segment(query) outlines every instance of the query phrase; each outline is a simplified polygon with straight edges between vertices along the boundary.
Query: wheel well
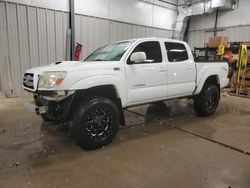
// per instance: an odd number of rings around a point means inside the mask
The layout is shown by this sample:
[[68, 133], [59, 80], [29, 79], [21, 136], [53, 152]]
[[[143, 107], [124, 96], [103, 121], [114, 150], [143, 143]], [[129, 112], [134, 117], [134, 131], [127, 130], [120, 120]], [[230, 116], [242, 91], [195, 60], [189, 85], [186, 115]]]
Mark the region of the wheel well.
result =
[[206, 80], [204, 84], [204, 86], [207, 85], [216, 85], [218, 88], [219, 90], [220, 88], [219, 76], [217, 75], [212, 75], [210, 76], [206, 79]]
[[70, 108], [71, 108], [70, 117], [72, 117], [72, 113], [75, 113], [76, 109], [78, 109], [79, 105], [80, 105], [80, 101], [84, 101], [87, 97], [102, 97], [107, 98], [114, 102], [117, 106], [119, 111], [120, 118], [120, 122], [123, 127], [125, 125], [125, 121], [124, 117], [123, 112], [121, 101], [119, 94], [117, 91], [116, 87], [113, 85], [104, 85], [102, 86], [98, 86], [87, 89], [81, 90], [76, 91], [75, 95]]
[[220, 85], [219, 76], [217, 75], [212, 75], [208, 77], [205, 82], [203, 87], [206, 87], [210, 85], [215, 85], [218, 89], [220, 93]]

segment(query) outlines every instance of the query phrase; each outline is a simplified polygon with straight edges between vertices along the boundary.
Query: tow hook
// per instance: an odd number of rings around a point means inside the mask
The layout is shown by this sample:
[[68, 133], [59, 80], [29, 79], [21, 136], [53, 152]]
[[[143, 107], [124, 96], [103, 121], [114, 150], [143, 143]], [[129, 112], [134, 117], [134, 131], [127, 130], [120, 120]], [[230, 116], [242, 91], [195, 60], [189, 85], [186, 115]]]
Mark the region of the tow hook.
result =
[[39, 115], [46, 113], [47, 109], [47, 106], [43, 106], [39, 107], [36, 107], [35, 110], [36, 114]]

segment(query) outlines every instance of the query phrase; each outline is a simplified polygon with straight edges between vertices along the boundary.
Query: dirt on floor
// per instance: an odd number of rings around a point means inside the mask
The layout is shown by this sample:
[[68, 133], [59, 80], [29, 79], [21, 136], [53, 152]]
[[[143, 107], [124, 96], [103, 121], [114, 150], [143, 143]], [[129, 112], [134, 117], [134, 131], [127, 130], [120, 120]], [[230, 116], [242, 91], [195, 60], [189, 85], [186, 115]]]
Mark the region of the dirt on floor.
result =
[[124, 111], [126, 118], [126, 126], [121, 128], [111, 145], [92, 151], [85, 151], [76, 145], [72, 137], [70, 137], [66, 126], [62, 124], [56, 124], [44, 123], [41, 118], [25, 109], [23, 103], [32, 99], [28, 97], [24, 98], [0, 99], [0, 188], [6, 188], [39, 187], [43, 188], [50, 187], [98, 187], [106, 188], [117, 187], [121, 188], [134, 187], [138, 188], [165, 187], [178, 188], [182, 187], [189, 188], [250, 188], [250, 99], [235, 97], [223, 94], [217, 112], [209, 117], [198, 117], [194, 112], [191, 100], [174, 100], [131, 108]]

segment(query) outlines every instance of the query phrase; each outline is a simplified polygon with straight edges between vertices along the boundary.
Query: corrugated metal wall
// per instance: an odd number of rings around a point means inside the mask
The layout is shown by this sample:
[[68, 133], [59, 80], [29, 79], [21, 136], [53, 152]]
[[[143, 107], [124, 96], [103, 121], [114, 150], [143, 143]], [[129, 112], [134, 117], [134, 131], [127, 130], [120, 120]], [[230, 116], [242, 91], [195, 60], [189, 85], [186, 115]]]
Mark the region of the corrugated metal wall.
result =
[[[250, 25], [244, 25], [246, 26], [241, 26], [224, 28], [223, 31], [219, 31], [217, 32], [217, 36], [228, 36], [229, 38], [229, 42], [245, 42], [250, 41]], [[209, 37], [213, 37], [214, 36], [214, 32], [209, 31], [205, 30], [200, 30], [196, 31], [190, 31], [189, 34], [189, 39], [188, 43], [193, 51], [194, 47], [205, 47], [205, 45], [208, 41]]]
[[[218, 16], [217, 28], [222, 31], [217, 32], [218, 37], [222, 35], [224, 36], [228, 36], [230, 42], [241, 42], [250, 41], [250, 18], [249, 20], [250, 12], [249, 10], [250, 6], [249, 0], [240, 0], [239, 5], [235, 10], [223, 11], [219, 11]], [[189, 43], [193, 48], [194, 46], [199, 47], [203, 47], [208, 42], [208, 38], [214, 36], [212, 31], [215, 24], [216, 14], [215, 10], [213, 13], [200, 16], [195, 16], [191, 18], [190, 27]]]
[[76, 27], [76, 42], [83, 44], [83, 52], [81, 56], [82, 60], [94, 50], [99, 47], [108, 43], [120, 40], [135, 38], [142, 37], [152, 37], [150, 36], [172, 38], [172, 31], [141, 26], [124, 23], [108, 20], [90, 17], [82, 15], [76, 15], [75, 21]]
[[242, 41], [242, 42], [246, 41], [250, 41], [250, 25], [246, 25], [244, 26], [240, 26], [227, 28], [223, 31], [218, 32], [218, 35], [229, 36], [229, 41], [232, 42]]
[[190, 46], [191, 50], [194, 50], [194, 47], [205, 47], [207, 42], [208, 42], [209, 38], [214, 36], [214, 32], [202, 30], [200, 31], [190, 31], [189, 34], [189, 40], [188, 42]]
[[[23, 5], [19, 4], [4, 2], [0, 2], [0, 83], [0, 89], [4, 90], [7, 94], [11, 94], [11, 87], [13, 91], [13, 94], [20, 95], [24, 94], [22, 87], [22, 74], [29, 68], [48, 64], [54, 61], [58, 61], [63, 60], [65, 56], [66, 36], [69, 20], [69, 13], [67, 12], [42, 8]], [[82, 60], [91, 52], [102, 45], [106, 44], [113, 41], [139, 37], [148, 37], [152, 36], [159, 37], [172, 37], [172, 31], [124, 23], [82, 15], [76, 15], [76, 41], [84, 45], [83, 52], [81, 58]]]

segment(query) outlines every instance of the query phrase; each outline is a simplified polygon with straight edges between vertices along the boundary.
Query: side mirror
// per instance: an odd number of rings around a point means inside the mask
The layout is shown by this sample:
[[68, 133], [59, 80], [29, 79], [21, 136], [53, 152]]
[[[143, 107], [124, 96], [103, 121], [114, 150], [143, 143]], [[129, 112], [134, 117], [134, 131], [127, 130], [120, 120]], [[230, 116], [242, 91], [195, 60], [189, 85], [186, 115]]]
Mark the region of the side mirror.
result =
[[141, 63], [145, 61], [146, 60], [146, 56], [145, 52], [134, 52], [136, 53], [132, 53], [130, 57], [130, 62], [137, 63]]

